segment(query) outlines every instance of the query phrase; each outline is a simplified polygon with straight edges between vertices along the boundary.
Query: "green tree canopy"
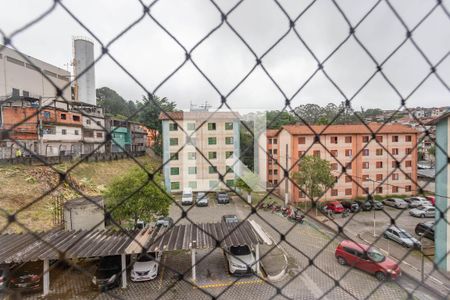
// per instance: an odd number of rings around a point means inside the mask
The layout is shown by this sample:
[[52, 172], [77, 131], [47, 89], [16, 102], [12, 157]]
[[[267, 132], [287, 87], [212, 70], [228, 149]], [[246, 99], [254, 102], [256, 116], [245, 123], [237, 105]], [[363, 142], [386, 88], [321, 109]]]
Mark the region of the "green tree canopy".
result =
[[[148, 174], [139, 167], [134, 167], [128, 171], [125, 175], [115, 178], [107, 187], [103, 195], [105, 199], [108, 210], [112, 210], [112, 217], [119, 222], [133, 220], [135, 225], [138, 220], [151, 221], [157, 216], [161, 215], [166, 216], [168, 213], [171, 199], [156, 186], [152, 181], [148, 182]], [[154, 178], [163, 189], [162, 181], [159, 175]], [[143, 186], [137, 193], [136, 191]]]
[[135, 101], [127, 101], [123, 98], [114, 90], [107, 87], [103, 87], [96, 90], [97, 104], [105, 109], [105, 113], [112, 116], [116, 116], [119, 118], [125, 118], [129, 117], [135, 113], [137, 109]]

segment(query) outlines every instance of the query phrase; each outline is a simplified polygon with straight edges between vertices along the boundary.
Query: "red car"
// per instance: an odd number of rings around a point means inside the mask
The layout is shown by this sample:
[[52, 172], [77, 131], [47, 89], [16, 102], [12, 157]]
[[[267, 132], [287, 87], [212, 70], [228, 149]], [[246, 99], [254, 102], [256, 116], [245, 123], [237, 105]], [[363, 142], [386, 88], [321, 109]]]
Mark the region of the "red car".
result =
[[339, 201], [332, 201], [334, 202], [330, 202], [325, 205], [325, 209], [328, 210], [332, 211], [334, 213], [343, 213], [345, 209]]
[[383, 281], [387, 279], [395, 279], [401, 275], [401, 270], [397, 263], [385, 256], [377, 249], [368, 245], [356, 243], [349, 240], [343, 240], [338, 246], [335, 252], [335, 256], [339, 264], [344, 265], [349, 265], [375, 275], [378, 280]]
[[435, 197], [433, 196], [426, 196], [425, 198], [434, 206], [435, 206]]

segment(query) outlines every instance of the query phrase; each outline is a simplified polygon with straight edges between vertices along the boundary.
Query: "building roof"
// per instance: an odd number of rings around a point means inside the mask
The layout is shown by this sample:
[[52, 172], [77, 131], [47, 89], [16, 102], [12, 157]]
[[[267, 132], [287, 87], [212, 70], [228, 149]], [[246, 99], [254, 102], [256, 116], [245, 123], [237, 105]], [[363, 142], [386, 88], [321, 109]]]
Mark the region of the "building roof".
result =
[[229, 112], [219, 111], [215, 112], [201, 111], [197, 111], [185, 112], [182, 111], [178, 112], [161, 112], [159, 118], [161, 120], [171, 120], [169, 119], [178, 120], [206, 120], [210, 118], [212, 120], [225, 119], [238, 119], [240, 115], [236, 112]]
[[447, 112], [436, 118], [426, 123], [425, 125], [436, 125], [442, 120], [448, 118], [450, 118], [450, 111]]
[[266, 132], [266, 136], [269, 137], [274, 137], [278, 135], [278, 133], [282, 130], [280, 129], [267, 129]]
[[179, 112], [165, 112], [167, 113], [161, 112], [159, 116], [159, 120], [171, 120], [169, 119], [178, 120], [182, 120], [183, 118], [183, 113], [185, 113], [181, 111]]
[[[419, 134], [416, 130], [410, 127], [400, 124], [388, 124], [384, 125], [384, 127], [382, 123], [368, 123], [368, 128], [363, 124], [334, 125], [326, 126], [328, 125], [312, 125], [309, 127], [305, 125], [286, 125], [282, 127], [291, 134], [296, 135], [332, 134], [369, 134], [372, 132], [370, 130], [381, 134], [392, 133], [400, 133]], [[378, 131], [382, 125], [383, 126], [380, 131]]]
[[103, 206], [103, 198], [99, 196], [95, 197], [90, 197], [89, 199], [82, 197], [69, 200], [64, 203], [64, 207], [69, 209], [81, 206], [88, 205], [98, 205]]

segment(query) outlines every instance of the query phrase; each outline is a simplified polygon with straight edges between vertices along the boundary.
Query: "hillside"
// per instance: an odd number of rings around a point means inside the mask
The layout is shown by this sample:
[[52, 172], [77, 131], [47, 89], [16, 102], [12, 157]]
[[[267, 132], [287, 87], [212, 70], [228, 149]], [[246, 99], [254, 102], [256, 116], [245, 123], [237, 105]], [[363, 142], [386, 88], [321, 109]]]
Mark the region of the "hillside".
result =
[[[15, 224], [4, 229], [7, 222], [5, 211], [9, 213], [18, 212], [16, 216], [17, 221], [27, 228], [34, 230], [45, 230], [53, 227], [54, 210], [56, 201], [60, 202], [78, 197], [78, 193], [66, 184], [58, 186], [59, 176], [54, 170], [49, 167], [43, 166], [29, 166], [20, 165], [16, 166], [0, 166], [0, 231], [6, 232], [23, 231], [25, 230], [21, 225]], [[88, 195], [97, 195], [117, 176], [126, 173], [129, 168], [136, 166], [136, 163], [131, 159], [108, 162], [102, 162], [82, 163], [77, 166], [69, 173], [68, 180], [81, 191]], [[156, 161], [148, 157], [143, 157], [136, 159], [142, 163], [154, 166], [158, 164]], [[67, 163], [54, 166], [55, 169], [67, 171], [72, 164]], [[54, 192], [49, 192], [55, 188]]]

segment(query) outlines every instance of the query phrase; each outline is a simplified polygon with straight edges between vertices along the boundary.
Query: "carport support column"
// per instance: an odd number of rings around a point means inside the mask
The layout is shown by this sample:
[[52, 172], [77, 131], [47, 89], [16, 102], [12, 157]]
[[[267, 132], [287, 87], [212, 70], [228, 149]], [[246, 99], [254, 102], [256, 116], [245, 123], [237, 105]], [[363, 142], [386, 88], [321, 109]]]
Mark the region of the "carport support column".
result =
[[256, 264], [256, 272], [259, 276], [260, 274], [260, 257], [259, 244], [257, 243], [255, 248]]
[[122, 283], [122, 287], [124, 290], [127, 286], [127, 279], [126, 262], [126, 256], [125, 254], [121, 254], [121, 271]]
[[43, 296], [47, 296], [49, 294], [50, 280], [49, 271], [50, 273], [49, 266], [49, 260], [47, 259], [46, 258], [43, 262]]
[[196, 256], [195, 249], [192, 249], [191, 252], [192, 271], [192, 281], [195, 282], [196, 280], [196, 259], [195, 254]]

